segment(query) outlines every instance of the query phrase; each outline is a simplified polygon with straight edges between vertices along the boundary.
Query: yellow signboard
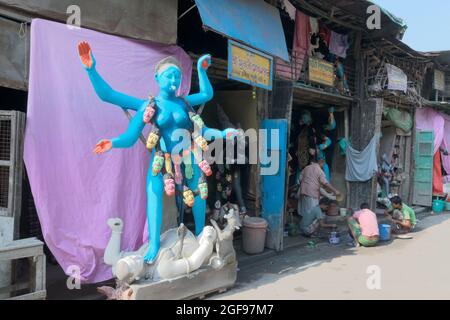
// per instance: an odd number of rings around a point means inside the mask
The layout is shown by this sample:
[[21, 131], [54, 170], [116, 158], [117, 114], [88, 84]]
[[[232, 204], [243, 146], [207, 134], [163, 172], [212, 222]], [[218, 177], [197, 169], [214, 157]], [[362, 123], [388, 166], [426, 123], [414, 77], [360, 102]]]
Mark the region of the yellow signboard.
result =
[[309, 81], [314, 82], [329, 86], [334, 86], [335, 73], [334, 70], [334, 65], [326, 61], [310, 57], [309, 60]]
[[272, 72], [273, 58], [269, 56], [231, 40], [229, 40], [228, 49], [228, 78], [243, 82], [255, 86], [270, 90], [272, 89]]

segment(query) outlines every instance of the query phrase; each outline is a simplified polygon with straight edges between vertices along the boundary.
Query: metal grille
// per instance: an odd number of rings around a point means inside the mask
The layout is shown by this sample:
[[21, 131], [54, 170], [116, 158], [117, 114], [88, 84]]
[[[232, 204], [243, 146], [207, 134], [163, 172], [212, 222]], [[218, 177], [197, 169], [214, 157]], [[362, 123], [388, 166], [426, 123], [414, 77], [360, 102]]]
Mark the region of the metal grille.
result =
[[7, 210], [8, 208], [9, 187], [9, 184], [10, 170], [9, 166], [0, 166], [0, 208], [3, 209]]
[[11, 156], [11, 121], [12, 120], [9, 119], [5, 120], [0, 120], [0, 160], [7, 161], [9, 161]]
[[17, 111], [6, 111], [0, 110], [0, 216], [15, 217], [14, 224], [17, 225], [20, 217], [21, 205], [22, 179], [23, 136], [25, 121], [25, 114]]

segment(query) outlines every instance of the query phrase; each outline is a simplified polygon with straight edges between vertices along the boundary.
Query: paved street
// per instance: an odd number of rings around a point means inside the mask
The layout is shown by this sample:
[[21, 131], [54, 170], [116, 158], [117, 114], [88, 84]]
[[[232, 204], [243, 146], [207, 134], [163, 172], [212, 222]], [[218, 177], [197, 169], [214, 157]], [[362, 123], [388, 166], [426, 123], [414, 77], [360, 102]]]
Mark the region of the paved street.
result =
[[[407, 240], [396, 239], [388, 243], [382, 243], [374, 248], [363, 248], [355, 249], [343, 244], [336, 247], [324, 243], [313, 249], [302, 247], [289, 249], [273, 258], [241, 266], [238, 275], [238, 282], [235, 288], [223, 294], [210, 297], [212, 299], [351, 299], [450, 299], [450, 251], [448, 247], [450, 243], [450, 215], [427, 216], [420, 223], [419, 230], [411, 235], [415, 238]], [[376, 273], [380, 274], [380, 289], [368, 289], [367, 282], [376, 286]], [[374, 266], [375, 273], [367, 273], [369, 266]]]

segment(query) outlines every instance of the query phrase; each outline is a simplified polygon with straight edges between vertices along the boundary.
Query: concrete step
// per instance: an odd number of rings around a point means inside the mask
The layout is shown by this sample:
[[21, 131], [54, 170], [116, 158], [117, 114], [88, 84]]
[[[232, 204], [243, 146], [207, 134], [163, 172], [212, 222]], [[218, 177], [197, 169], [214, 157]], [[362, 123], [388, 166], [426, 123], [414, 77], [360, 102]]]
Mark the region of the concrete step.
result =
[[430, 211], [430, 208], [426, 207], [418, 206], [413, 206], [412, 208], [416, 214], [424, 213]]

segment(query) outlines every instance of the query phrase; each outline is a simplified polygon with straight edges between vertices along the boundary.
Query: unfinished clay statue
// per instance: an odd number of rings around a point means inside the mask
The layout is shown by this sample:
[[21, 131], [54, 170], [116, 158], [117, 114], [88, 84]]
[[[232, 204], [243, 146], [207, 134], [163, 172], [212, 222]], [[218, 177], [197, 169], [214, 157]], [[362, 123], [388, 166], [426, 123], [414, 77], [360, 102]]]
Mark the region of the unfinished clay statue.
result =
[[[141, 286], [150, 287], [163, 283], [167, 280], [181, 282], [185, 279], [192, 280], [192, 285], [202, 287], [203, 283], [194, 281], [194, 279], [206, 271], [208, 279], [212, 279], [211, 289], [216, 285], [221, 288], [233, 285], [236, 279], [236, 256], [233, 246], [233, 232], [241, 226], [238, 208], [234, 206], [229, 208], [225, 217], [227, 223], [223, 231], [216, 222], [212, 222], [214, 227], [206, 226], [197, 238], [196, 236], [182, 224], [177, 228], [170, 229], [161, 235], [161, 248], [154, 263], [150, 264], [145, 263], [145, 255], [148, 249], [148, 242], [136, 251], [121, 251], [121, 236], [124, 224], [120, 218], [112, 218], [108, 220], [108, 224], [111, 229], [112, 233], [104, 255], [104, 262], [112, 267], [113, 274], [116, 278], [116, 287], [101, 287], [97, 290], [106, 295], [107, 299], [126, 300], [142, 297], [139, 292]], [[223, 272], [227, 276], [217, 276]], [[218, 283], [213, 282], [215, 278], [219, 279]]]
[[104, 259], [105, 263], [112, 266], [113, 273], [118, 280], [130, 284], [136, 280], [144, 278], [150, 280], [157, 281], [163, 279], [171, 279], [179, 276], [186, 275], [198, 269], [203, 265], [208, 263], [213, 251], [215, 242], [217, 235], [215, 229], [207, 225], [203, 230], [198, 239], [182, 224], [177, 228], [171, 229], [165, 232], [161, 237], [161, 249], [154, 264], [150, 265], [144, 263], [145, 254], [148, 249], [148, 243], [144, 244], [139, 250], [132, 252], [120, 251], [121, 237], [123, 223], [120, 218], [108, 219], [108, 224], [112, 230], [112, 234], [104, 255]]
[[107, 300], [130, 300], [130, 298], [133, 292], [131, 287], [126, 283], [121, 282], [117, 280], [116, 288], [111, 287], [107, 286], [97, 287], [97, 291], [103, 294], [107, 297]]
[[236, 209], [231, 208], [228, 212], [224, 217], [227, 220], [227, 224], [223, 230], [220, 229], [215, 220], [210, 220], [215, 229], [217, 233], [216, 252], [210, 260], [210, 265], [215, 269], [220, 269], [224, 266], [237, 260], [235, 252], [233, 245], [233, 235], [234, 231], [239, 229], [241, 225], [239, 213]]

